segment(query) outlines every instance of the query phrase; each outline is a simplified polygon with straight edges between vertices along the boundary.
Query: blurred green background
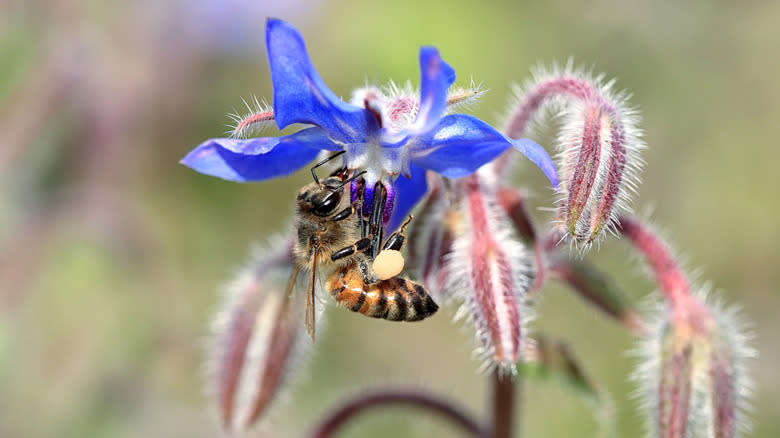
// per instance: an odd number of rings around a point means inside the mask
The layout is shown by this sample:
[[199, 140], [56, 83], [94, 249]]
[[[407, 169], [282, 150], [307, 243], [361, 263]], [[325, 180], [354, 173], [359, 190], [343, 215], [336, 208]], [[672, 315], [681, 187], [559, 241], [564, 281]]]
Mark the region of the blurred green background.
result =
[[[248, 2], [205, 0], [114, 2], [63, 0], [46, 2], [0, 1], [0, 437], [204, 437], [218, 435], [203, 387], [203, 341], [220, 302], [220, 288], [247, 258], [252, 244], [289, 229], [294, 194], [309, 178], [304, 170], [291, 177], [259, 184], [234, 184], [198, 174], [176, 162], [203, 139], [223, 135], [229, 111], [242, 108], [241, 97], [271, 97], [263, 34], [265, 16], [285, 18], [302, 31], [317, 69], [330, 87], [342, 97], [367, 81], [418, 80], [417, 51], [422, 44], [434, 44], [458, 73], [461, 86], [472, 78], [490, 90], [473, 112], [481, 118], [497, 123], [507, 102], [511, 83], [527, 79], [531, 66], [574, 59], [618, 79], [618, 88], [632, 91], [632, 103], [640, 108], [649, 147], [636, 210], [648, 210], [702, 279], [712, 283], [729, 303], [739, 303], [754, 326], [760, 358], [751, 364], [757, 385], [751, 436], [773, 438], [780, 434], [780, 380], [779, 317], [780, 205], [777, 201], [780, 125], [780, 2], [610, 2], [604, 1], [458, 2], [270, 1]], [[450, 308], [425, 323], [400, 326], [332, 310], [329, 328], [318, 341], [310, 365], [273, 416], [269, 436], [302, 436], [337, 400], [365, 389], [399, 383], [442, 393], [485, 415], [487, 388], [472, 357], [472, 332], [450, 322]], [[550, 284], [539, 306], [535, 329], [569, 341], [589, 374], [612, 399], [617, 437], [642, 435], [629, 381], [631, 337], [557, 284]], [[561, 384], [529, 381], [524, 388], [522, 431], [526, 437], [591, 437], [600, 433], [590, 405]], [[354, 423], [343, 436], [451, 436], [455, 430], [436, 419], [395, 409]], [[611, 239], [589, 256], [638, 302], [653, 290], [636, 263], [627, 261], [628, 245]], [[524, 164], [515, 179], [533, 194], [534, 207], [549, 207], [552, 198], [540, 172]], [[549, 220], [549, 212], [535, 212], [540, 221]]]

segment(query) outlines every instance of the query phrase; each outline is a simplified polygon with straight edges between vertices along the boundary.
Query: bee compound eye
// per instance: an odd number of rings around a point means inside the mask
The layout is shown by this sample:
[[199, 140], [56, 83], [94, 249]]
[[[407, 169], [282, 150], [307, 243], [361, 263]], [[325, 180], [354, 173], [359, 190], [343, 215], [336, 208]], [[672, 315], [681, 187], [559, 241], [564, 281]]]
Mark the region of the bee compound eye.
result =
[[326, 196], [319, 200], [315, 202], [313, 210], [315, 214], [322, 215], [326, 215], [332, 213], [336, 209], [340, 202], [341, 198], [340, 192], [329, 192]]

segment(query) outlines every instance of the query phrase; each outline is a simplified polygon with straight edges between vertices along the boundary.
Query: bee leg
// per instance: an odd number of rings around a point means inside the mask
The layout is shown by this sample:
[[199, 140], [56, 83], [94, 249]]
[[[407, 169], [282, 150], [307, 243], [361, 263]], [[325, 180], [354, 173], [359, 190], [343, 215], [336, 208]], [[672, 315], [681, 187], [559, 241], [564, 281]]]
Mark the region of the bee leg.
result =
[[341, 211], [335, 214], [331, 219], [334, 222], [343, 220], [348, 218], [353, 214], [355, 213], [356, 209], [355, 205], [348, 207]]
[[360, 239], [352, 245], [341, 249], [335, 252], [331, 256], [331, 260], [335, 261], [354, 254], [357, 252], [361, 252], [366, 250], [370, 248], [372, 239], [370, 235], [369, 237], [362, 238]]
[[407, 219], [401, 226], [399, 230], [391, 234], [385, 242], [382, 248], [384, 250], [395, 250], [400, 251], [403, 247], [405, 240], [405, 229], [406, 227], [412, 219], [412, 214]]
[[367, 237], [369, 234], [369, 220], [362, 216], [362, 212], [360, 218], [361, 230], [361, 237]]
[[383, 217], [387, 193], [383, 184], [380, 182], [374, 186], [374, 190], [372, 202], [371, 214], [369, 220], [369, 234], [373, 236], [371, 243], [371, 250], [370, 255], [373, 259], [378, 253], [381, 245], [383, 234]]
[[358, 214], [361, 232], [361, 238], [366, 238], [369, 234], [369, 219], [363, 213], [363, 205], [365, 196], [365, 180], [361, 178], [362, 179], [357, 180], [357, 187], [355, 188], [356, 194], [356, 198], [353, 204], [356, 207]]
[[381, 250], [393, 250], [400, 251], [403, 247], [405, 240], [405, 235], [401, 233], [395, 232], [390, 235], [390, 236], [386, 241]]

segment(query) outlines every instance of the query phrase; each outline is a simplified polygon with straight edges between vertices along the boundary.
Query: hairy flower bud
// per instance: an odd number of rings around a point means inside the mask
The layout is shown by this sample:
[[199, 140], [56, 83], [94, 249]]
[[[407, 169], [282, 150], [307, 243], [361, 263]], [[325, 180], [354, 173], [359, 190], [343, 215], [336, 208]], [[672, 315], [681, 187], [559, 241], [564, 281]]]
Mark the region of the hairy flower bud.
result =
[[437, 301], [444, 302], [454, 297], [449, 285], [449, 272], [447, 260], [451, 257], [452, 247], [456, 230], [462, 220], [460, 210], [451, 202], [447, 194], [441, 177], [430, 173], [428, 177], [429, 188], [428, 195], [420, 209], [409, 236], [409, 263], [416, 269], [418, 277]]
[[[518, 92], [518, 100], [514, 103], [505, 131], [511, 137], [523, 136], [529, 124], [544, 106], [561, 115], [561, 129], [558, 137], [560, 192], [558, 219], [575, 241], [586, 246], [603, 237], [606, 230], [614, 226], [619, 213], [628, 210], [630, 194], [636, 185], [642, 162], [638, 154], [644, 147], [637, 124], [638, 118], [635, 111], [627, 106], [627, 94], [611, 92], [613, 81], [604, 82], [601, 76], [595, 77], [573, 68], [571, 62], [563, 69], [557, 68], [550, 72], [541, 71]], [[498, 162], [498, 169], [507, 167]]]
[[755, 353], [747, 347], [744, 326], [733, 310], [726, 310], [697, 297], [705, 294], [697, 294], [689, 297], [674, 312], [665, 304], [657, 312], [657, 316], [640, 348], [641, 364], [634, 377], [641, 387], [641, 396], [651, 436], [663, 438], [736, 438], [746, 425], [743, 412], [751, 385], [745, 373], [745, 360]]
[[618, 222], [623, 235], [631, 241], [647, 262], [665, 301], [656, 314], [639, 351], [641, 362], [635, 378], [641, 385], [641, 395], [651, 436], [665, 438], [735, 438], [746, 425], [743, 413], [751, 386], [745, 370], [745, 361], [755, 353], [747, 344], [749, 337], [736, 311], [727, 309], [707, 298], [707, 291], [696, 292], [666, 243], [649, 227], [635, 218], [621, 217]]
[[283, 252], [274, 255], [262, 254], [242, 272], [229, 288], [229, 293], [222, 312], [214, 323], [212, 340], [209, 354], [210, 382], [222, 427], [227, 431], [240, 431], [248, 429], [264, 414], [275, 399], [293, 365], [298, 362], [294, 358], [297, 347], [302, 317], [302, 303], [294, 302], [301, 294], [286, 296], [286, 287], [294, 264], [289, 244], [274, 245], [286, 248]]
[[487, 360], [485, 365], [489, 368], [497, 366], [503, 371], [514, 373], [516, 363], [521, 360], [528, 316], [524, 303], [529, 283], [528, 273], [530, 269], [529, 255], [523, 246], [513, 237], [508, 224], [503, 218], [503, 211], [498, 203], [495, 185], [483, 181], [487, 174], [480, 173], [459, 181], [457, 191], [460, 196], [460, 211], [464, 220], [459, 224], [448, 267], [450, 274], [450, 288], [463, 297], [465, 302], [458, 315], [474, 321], [481, 346], [479, 350]]

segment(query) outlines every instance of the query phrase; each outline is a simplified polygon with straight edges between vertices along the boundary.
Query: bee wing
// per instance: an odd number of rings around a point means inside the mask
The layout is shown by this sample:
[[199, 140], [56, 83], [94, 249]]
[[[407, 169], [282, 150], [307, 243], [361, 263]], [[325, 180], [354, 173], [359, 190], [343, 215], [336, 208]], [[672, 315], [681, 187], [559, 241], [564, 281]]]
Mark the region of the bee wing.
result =
[[315, 295], [316, 275], [318, 268], [319, 248], [314, 248], [307, 290], [305, 317], [305, 323], [307, 332], [311, 337], [313, 341], [315, 337]]
[[300, 270], [300, 266], [296, 263], [291, 272], [290, 278], [289, 278], [287, 287], [286, 288], [286, 296], [289, 301], [292, 294], [295, 284], [296, 284], [298, 275]]

